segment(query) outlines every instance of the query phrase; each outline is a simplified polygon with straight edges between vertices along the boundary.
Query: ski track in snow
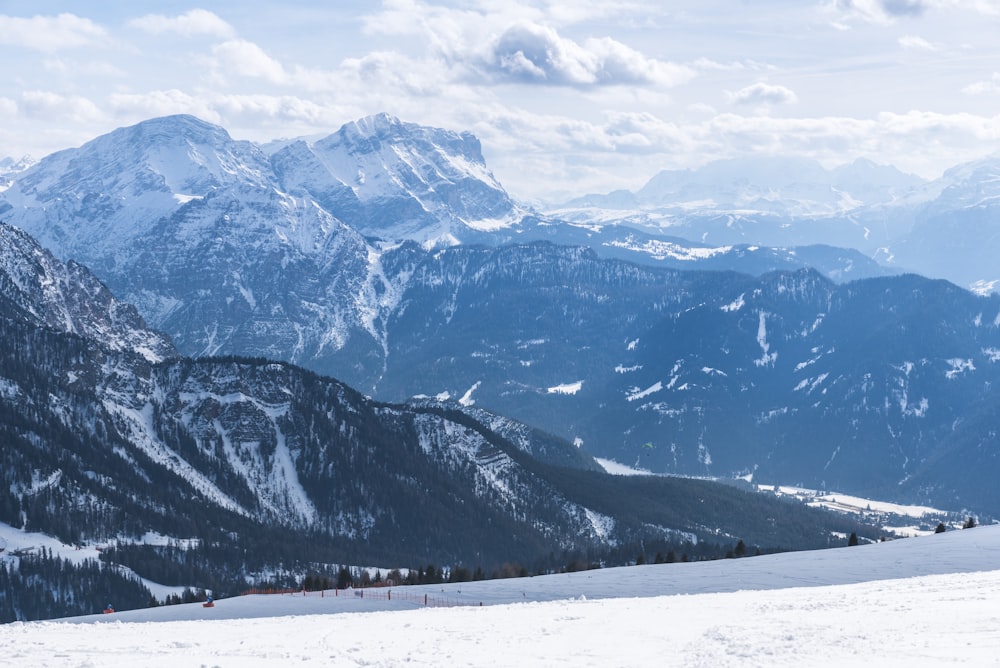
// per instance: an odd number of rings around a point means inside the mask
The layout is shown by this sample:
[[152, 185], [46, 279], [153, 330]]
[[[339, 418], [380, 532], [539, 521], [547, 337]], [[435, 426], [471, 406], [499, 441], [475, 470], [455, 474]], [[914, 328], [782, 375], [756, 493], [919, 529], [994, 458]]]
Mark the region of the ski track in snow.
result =
[[[85, 617], [61, 622], [16, 623], [0, 626], [0, 655], [8, 665], [81, 666], [317, 666], [695, 666], [1000, 665], [1000, 525], [856, 547], [707, 562], [651, 565], [528, 578], [392, 589], [397, 599], [361, 598], [356, 591], [260, 596], [219, 600], [211, 610], [192, 604]], [[426, 594], [470, 607], [425, 608], [415, 601]]]

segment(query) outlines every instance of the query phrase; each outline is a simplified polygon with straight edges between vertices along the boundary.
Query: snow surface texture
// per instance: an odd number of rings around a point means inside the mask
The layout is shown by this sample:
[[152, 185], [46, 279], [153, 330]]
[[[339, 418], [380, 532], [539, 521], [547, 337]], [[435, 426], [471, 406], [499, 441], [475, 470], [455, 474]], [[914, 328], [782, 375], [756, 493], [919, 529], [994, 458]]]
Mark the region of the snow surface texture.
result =
[[[327, 594], [252, 596], [221, 600], [210, 610], [196, 604], [85, 617], [65, 622], [15, 623], [0, 627], [0, 657], [11, 665], [66, 666], [393, 666], [400, 665], [559, 666], [685, 666], [1000, 665], [1000, 525], [857, 547], [708, 562], [638, 566], [542, 577], [393, 589], [398, 598], [385, 601], [384, 590]], [[425, 594], [440, 601], [463, 602], [473, 607], [425, 608], [412, 600]]]

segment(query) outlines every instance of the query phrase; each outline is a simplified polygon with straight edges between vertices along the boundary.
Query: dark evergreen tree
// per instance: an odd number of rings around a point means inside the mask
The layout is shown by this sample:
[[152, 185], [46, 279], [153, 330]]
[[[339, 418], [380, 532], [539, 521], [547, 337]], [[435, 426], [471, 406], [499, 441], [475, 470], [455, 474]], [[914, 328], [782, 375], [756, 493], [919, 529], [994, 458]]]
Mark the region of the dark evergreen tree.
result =
[[736, 545], [734, 551], [734, 555], [738, 558], [745, 557], [747, 553], [747, 548], [743, 540], [741, 538]]
[[337, 578], [337, 589], [341, 590], [346, 589], [350, 586], [353, 586], [353, 577], [350, 571], [347, 567], [343, 567], [338, 571]]

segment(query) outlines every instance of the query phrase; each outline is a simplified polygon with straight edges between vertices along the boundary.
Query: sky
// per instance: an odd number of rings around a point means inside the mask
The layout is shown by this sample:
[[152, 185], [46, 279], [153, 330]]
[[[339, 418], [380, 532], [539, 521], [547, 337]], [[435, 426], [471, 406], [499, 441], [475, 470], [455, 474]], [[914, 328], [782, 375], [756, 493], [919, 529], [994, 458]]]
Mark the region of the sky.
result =
[[107, 131], [158, 116], [186, 112], [225, 127], [234, 138], [258, 141], [333, 133], [344, 123], [384, 111], [409, 122], [473, 133], [480, 138], [488, 166], [511, 194], [524, 201], [554, 201], [586, 193], [638, 188], [662, 169], [694, 168], [715, 159], [759, 155], [814, 157], [829, 168], [863, 157], [933, 179], [950, 166], [1000, 152], [1000, 3], [995, 0], [639, 0], [484, 0], [347, 2], [104, 2], [0, 1], [0, 156], [40, 158], [59, 149], [75, 147]]

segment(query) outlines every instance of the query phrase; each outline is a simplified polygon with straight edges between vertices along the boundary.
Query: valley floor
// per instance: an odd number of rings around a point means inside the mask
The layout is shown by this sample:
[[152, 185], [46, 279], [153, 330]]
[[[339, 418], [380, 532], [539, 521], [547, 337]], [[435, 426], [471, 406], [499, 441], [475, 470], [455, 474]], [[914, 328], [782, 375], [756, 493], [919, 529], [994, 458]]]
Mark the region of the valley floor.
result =
[[398, 665], [553, 666], [678, 666], [965, 665], [1000, 665], [1000, 525], [865, 546], [702, 563], [655, 565], [521, 579], [392, 590], [401, 593], [470, 603], [472, 607], [424, 608], [413, 602], [328, 594], [254, 596], [222, 600], [209, 610], [197, 604], [94, 616], [61, 622], [15, 623], [0, 627], [0, 664], [42, 666], [394, 666]]

